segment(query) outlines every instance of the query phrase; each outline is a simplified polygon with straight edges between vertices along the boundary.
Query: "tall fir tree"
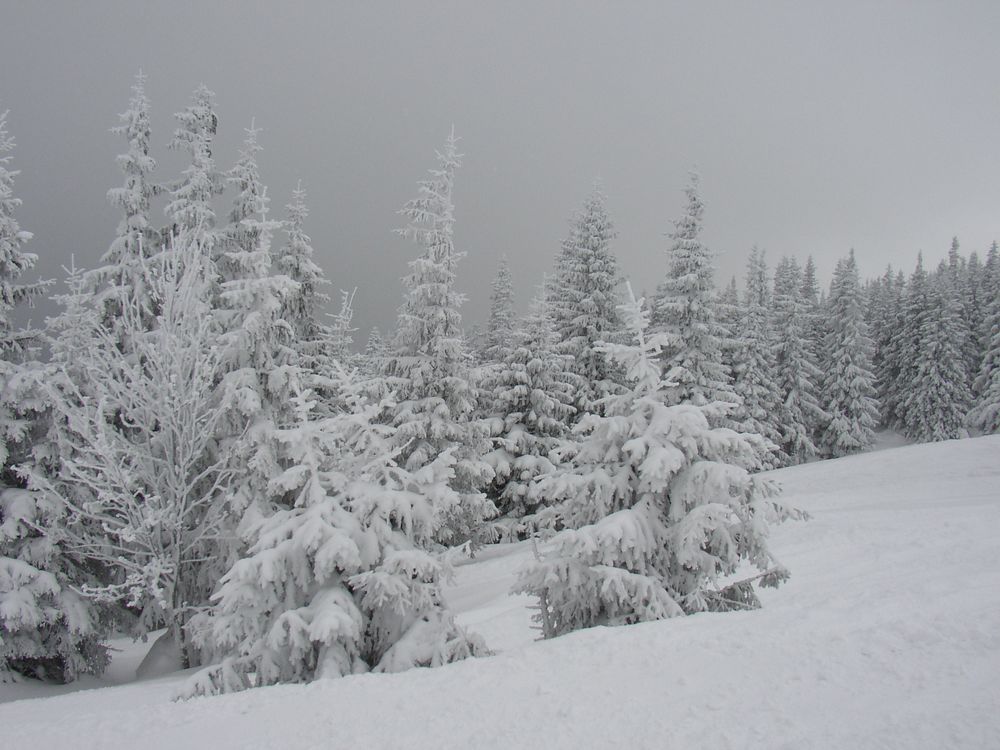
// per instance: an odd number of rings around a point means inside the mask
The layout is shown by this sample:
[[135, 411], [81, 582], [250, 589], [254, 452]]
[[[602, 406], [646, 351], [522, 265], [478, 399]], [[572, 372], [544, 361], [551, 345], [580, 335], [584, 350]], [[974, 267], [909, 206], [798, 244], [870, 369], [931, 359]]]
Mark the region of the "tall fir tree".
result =
[[735, 275], [727, 286], [720, 292], [716, 306], [720, 326], [723, 333], [721, 344], [722, 363], [731, 374], [739, 356], [739, 333], [742, 322], [743, 312]]
[[[48, 403], [38, 386], [40, 365], [30, 359], [40, 337], [37, 331], [15, 331], [13, 317], [15, 306], [43, 293], [47, 282], [25, 283], [22, 277], [34, 267], [38, 257], [24, 249], [32, 234], [21, 228], [15, 214], [21, 203], [13, 188], [19, 171], [10, 168], [16, 143], [7, 130], [7, 111], [0, 111], [0, 472], [0, 677], [2, 683], [23, 675], [68, 682], [81, 674], [101, 672], [107, 663], [107, 651], [100, 641], [104, 632], [102, 608], [93, 605], [76, 590], [92, 579], [82, 561], [66, 550], [60, 531], [66, 520], [66, 512], [57, 501], [40, 493], [27, 491], [19, 466], [25, 466], [44, 457], [43, 445]], [[74, 287], [83, 296], [81, 275], [75, 274]]]
[[582, 385], [576, 400], [577, 415], [601, 411], [600, 401], [618, 389], [619, 374], [597, 347], [598, 342], [617, 339], [621, 331], [621, 322], [617, 308], [619, 301], [617, 292], [621, 279], [617, 260], [611, 249], [611, 242], [616, 235], [606, 207], [606, 197], [596, 184], [581, 209], [572, 221], [568, 237], [563, 243], [556, 261], [555, 273], [548, 287], [548, 293], [559, 352], [573, 359], [573, 372], [581, 379]]
[[873, 333], [873, 352], [872, 363], [877, 383], [882, 423], [892, 428], [898, 424], [896, 411], [906, 385], [900, 382], [902, 369], [909, 354], [906, 350], [905, 338], [899, 334], [905, 327], [905, 308], [906, 283], [902, 271], [896, 274], [890, 265], [881, 279], [876, 292], [869, 300], [867, 318], [869, 328]]
[[953, 308], [948, 325], [953, 331], [963, 360], [962, 369], [966, 377], [960, 388], [970, 391], [975, 374], [982, 360], [982, 352], [979, 346], [978, 328], [981, 322], [975, 317], [974, 300], [969, 289], [968, 272], [968, 261], [960, 253], [960, 245], [957, 237], [953, 237], [946, 262], [940, 264], [937, 274], [937, 289], [940, 293], [940, 303]]
[[214, 110], [214, 93], [203, 84], [197, 87], [192, 96], [192, 104], [175, 114], [178, 125], [168, 148], [187, 151], [191, 160], [181, 179], [169, 189], [169, 200], [165, 208], [166, 213], [173, 223], [171, 231], [174, 235], [183, 230], [198, 230], [201, 234], [201, 242], [213, 246], [215, 237], [213, 229], [217, 220], [213, 202], [224, 190], [224, 176], [216, 169], [212, 148], [218, 125], [218, 118]]
[[733, 371], [733, 389], [741, 402], [731, 415], [738, 432], [763, 438], [754, 440], [761, 468], [770, 469], [783, 464], [786, 458], [780, 444], [782, 439], [779, 407], [782, 400], [776, 373], [774, 338], [770, 317], [771, 298], [764, 254], [755, 246], [749, 257], [747, 269], [747, 288], [737, 335], [736, 355]]
[[489, 405], [488, 416], [494, 448], [486, 457], [495, 474], [489, 493], [506, 521], [500, 521], [510, 539], [553, 524], [554, 518], [545, 513], [546, 499], [536, 492], [538, 479], [556, 470], [567, 447], [576, 394], [582, 384], [573, 372], [571, 358], [559, 352], [548, 302], [543, 287], [534, 301], [530, 312], [515, 329], [510, 346], [502, 360], [487, 369], [482, 383], [483, 401]]
[[116, 326], [118, 317], [114, 304], [121, 287], [135, 288], [150, 325], [157, 311], [155, 303], [148, 291], [146, 261], [160, 251], [160, 235], [152, 225], [150, 213], [152, 201], [161, 189], [150, 179], [157, 162], [150, 154], [151, 140], [150, 105], [145, 88], [147, 77], [140, 71], [136, 76], [128, 109], [119, 115], [119, 125], [112, 128], [110, 132], [124, 137], [127, 144], [126, 152], [117, 156], [116, 161], [124, 176], [124, 185], [108, 190], [107, 199], [122, 211], [123, 215], [111, 246], [101, 259], [102, 265], [88, 275], [98, 298], [107, 325]]
[[804, 315], [807, 346], [820, 361], [825, 333], [825, 321], [821, 309], [821, 293], [817, 277], [817, 271], [813, 257], [809, 256], [803, 266], [800, 293], [800, 299], [804, 307]]
[[[223, 426], [221, 444], [233, 452], [231, 460], [246, 467], [236, 501], [237, 508], [268, 505], [270, 480], [281, 471], [272, 432], [289, 418], [288, 401], [298, 384], [301, 373], [292, 346], [292, 327], [281, 316], [285, 308], [284, 301], [299, 291], [298, 284], [285, 275], [275, 273], [271, 250], [272, 236], [279, 223], [268, 219], [269, 201], [260, 177], [257, 161], [259, 131], [251, 124], [236, 164], [226, 177], [236, 191], [228, 225], [218, 234], [216, 267], [220, 282], [215, 316], [221, 331], [220, 344], [224, 353], [224, 380], [235, 396], [229, 420]], [[234, 450], [237, 445], [247, 452], [239, 454]]]
[[322, 269], [314, 260], [314, 250], [309, 236], [305, 231], [305, 222], [309, 214], [306, 192], [299, 181], [292, 195], [292, 201], [286, 205], [286, 218], [282, 227], [286, 240], [275, 255], [274, 264], [276, 270], [296, 283], [297, 287], [283, 301], [282, 318], [288, 322], [292, 329], [295, 341], [301, 346], [320, 339], [319, 309], [329, 301], [329, 296], [322, 291], [329, 283]]
[[874, 445], [874, 432], [879, 420], [874, 378], [870, 368], [871, 344], [865, 323], [859, 276], [853, 249], [847, 258], [837, 262], [827, 304], [829, 323], [825, 341], [824, 362], [823, 402], [830, 417], [821, 436], [822, 446], [828, 455], [836, 457], [868, 450]]
[[375, 380], [382, 371], [384, 360], [389, 351], [388, 347], [378, 326], [373, 326], [369, 332], [365, 347], [362, 353], [360, 372], [367, 381]]
[[460, 501], [455, 505], [435, 509], [447, 519], [436, 530], [436, 540], [449, 545], [481, 538], [486, 520], [497, 512], [482, 490], [492, 478], [492, 470], [481, 458], [489, 450], [486, 426], [473, 419], [478, 397], [470, 377], [463, 337], [460, 309], [465, 297], [455, 290], [456, 266], [463, 255], [454, 246], [454, 206], [452, 197], [455, 174], [461, 162], [453, 129], [428, 178], [418, 183], [418, 196], [407, 203], [400, 212], [410, 223], [398, 233], [417, 244], [422, 254], [410, 263], [410, 272], [403, 280], [406, 291], [391, 352], [385, 359], [383, 371], [388, 386], [395, 391], [398, 402], [393, 418], [403, 467], [414, 473], [448, 451], [455, 456], [454, 475], [451, 485]]
[[969, 422], [971, 426], [985, 433], [1000, 433], [1000, 254], [994, 241], [987, 257], [987, 261], [983, 269], [984, 319], [980, 335], [985, 344], [982, 362], [978, 370], [974, 384], [976, 397], [974, 406], [969, 415]]
[[667, 252], [667, 276], [658, 288], [652, 319], [653, 330], [666, 336], [662, 357], [667, 380], [676, 384], [671, 386], [674, 403], [691, 403], [697, 406], [716, 405], [712, 422], [725, 420], [724, 412], [732, 411], [739, 400], [732, 391], [730, 375], [722, 361], [721, 340], [725, 334], [718, 322], [714, 308], [714, 265], [711, 253], [701, 240], [704, 206], [699, 193], [699, 176], [692, 173], [685, 191], [687, 201], [682, 217], [674, 222], [674, 229], [670, 234], [671, 244]]
[[807, 306], [802, 297], [801, 279], [802, 271], [793, 258], [785, 257], [777, 264], [774, 282], [774, 316], [776, 371], [781, 394], [777, 420], [781, 431], [780, 444], [790, 463], [795, 464], [806, 462], [819, 454], [813, 438], [820, 427], [826, 420], [826, 415], [819, 403], [818, 394], [822, 373], [816, 363], [808, 333]]
[[908, 437], [919, 442], [935, 441], [966, 437], [965, 420], [971, 404], [971, 397], [963, 354], [964, 330], [960, 302], [954, 295], [954, 286], [949, 270], [944, 269], [928, 283], [928, 307], [918, 332], [919, 342], [914, 363], [913, 378], [908, 386], [905, 399], [905, 430]]
[[909, 422], [908, 404], [917, 375], [923, 331], [931, 314], [930, 279], [924, 267], [922, 253], [918, 253], [917, 264], [907, 283], [897, 315], [893, 316], [894, 332], [888, 344], [887, 360], [895, 377], [892, 382], [884, 385], [885, 400], [883, 408], [886, 413], [884, 421], [888, 426], [905, 431]]
[[516, 314], [514, 310], [513, 288], [512, 277], [507, 257], [504, 253], [499, 261], [495, 278], [492, 283], [490, 299], [490, 312], [485, 333], [482, 361], [488, 363], [502, 362], [511, 349], [516, 323]]

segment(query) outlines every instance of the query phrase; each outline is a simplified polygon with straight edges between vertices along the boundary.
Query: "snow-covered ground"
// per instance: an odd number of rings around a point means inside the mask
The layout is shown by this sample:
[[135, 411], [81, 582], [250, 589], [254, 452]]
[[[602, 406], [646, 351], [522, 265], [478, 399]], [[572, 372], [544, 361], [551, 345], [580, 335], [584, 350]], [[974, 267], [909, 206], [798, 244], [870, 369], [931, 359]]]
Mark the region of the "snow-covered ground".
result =
[[[183, 675], [57, 695], [46, 687], [2, 686], [8, 699], [21, 695], [30, 699], [0, 705], [0, 748], [91, 748], [243, 748], [571, 748], [1000, 748], [1000, 436], [937, 444], [905, 447], [773, 472], [785, 489], [785, 500], [814, 514], [810, 522], [787, 524], [774, 530], [772, 548], [791, 569], [793, 578], [779, 590], [762, 592], [762, 611], [704, 615], [615, 629], [597, 628], [543, 643], [534, 642], [525, 598], [506, 595], [517, 567], [533, 555], [529, 544], [490, 549], [477, 561], [458, 567], [449, 596], [462, 621], [485, 636], [498, 655], [441, 668], [390, 675], [368, 675], [175, 703], [168, 699]], [[124, 682], [142, 654], [134, 647], [123, 651], [108, 681]]]

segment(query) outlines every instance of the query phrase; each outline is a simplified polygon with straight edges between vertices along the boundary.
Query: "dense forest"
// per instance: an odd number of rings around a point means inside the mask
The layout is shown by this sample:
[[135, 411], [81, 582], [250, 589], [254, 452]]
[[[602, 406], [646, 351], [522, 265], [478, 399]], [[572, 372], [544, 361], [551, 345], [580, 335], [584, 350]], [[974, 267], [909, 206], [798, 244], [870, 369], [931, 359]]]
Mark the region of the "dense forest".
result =
[[921, 443], [1000, 431], [1000, 255], [997, 245], [963, 256], [957, 238], [940, 261], [862, 281], [853, 250], [839, 260], [828, 288], [821, 287], [812, 258], [782, 257], [770, 269], [764, 250], [751, 249], [744, 279], [717, 289], [712, 251], [701, 242], [704, 208], [699, 180], [692, 175], [665, 244], [655, 294], [637, 299], [620, 273], [613, 250], [615, 230], [599, 188], [582, 205], [525, 315], [515, 310], [512, 270], [500, 257], [485, 327], [465, 328], [458, 282], [463, 254], [454, 244], [454, 191], [462, 157], [453, 131], [401, 215], [399, 232], [414, 243], [395, 330], [358, 339], [352, 324], [353, 292], [334, 295], [310, 243], [306, 192], [297, 189], [277, 219], [258, 168], [259, 132], [251, 123], [238, 161], [224, 172], [212, 157], [218, 121], [211, 91], [201, 85], [181, 112], [169, 146], [191, 157], [179, 178], [158, 182], [144, 78], [140, 74], [119, 124], [121, 184], [107, 193], [123, 216], [97, 269], [70, 269], [55, 315], [40, 329], [16, 330], [13, 308], [52, 291], [50, 282], [31, 282], [30, 234], [17, 223], [13, 139], [0, 115], [0, 423], [3, 475], [0, 499], [0, 680], [34, 677], [67, 681], [105, 668], [110, 633], [147, 634], [166, 627], [188, 667], [202, 665], [184, 692], [186, 696], [363, 672], [436, 665], [488, 652], [488, 644], [456, 623], [440, 590], [452, 559], [490, 544], [540, 537], [547, 551], [521, 573], [517, 586], [537, 599], [537, 622], [546, 638], [584, 627], [758, 606], [755, 585], [779, 585], [790, 573], [768, 550], [768, 525], [804, 515], [781, 504], [764, 470], [869, 450], [879, 429], [893, 429]]

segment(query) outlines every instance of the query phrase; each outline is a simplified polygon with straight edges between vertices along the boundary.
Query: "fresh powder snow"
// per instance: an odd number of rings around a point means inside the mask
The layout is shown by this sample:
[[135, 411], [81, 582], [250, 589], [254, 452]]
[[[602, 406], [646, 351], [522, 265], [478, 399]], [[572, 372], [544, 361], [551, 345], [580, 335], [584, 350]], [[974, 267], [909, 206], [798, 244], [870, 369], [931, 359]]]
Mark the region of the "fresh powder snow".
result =
[[482, 635], [497, 655], [395, 674], [366, 674], [173, 703], [187, 672], [124, 685], [143, 651], [125, 640], [104, 679], [81, 678], [77, 693], [32, 682], [0, 685], [3, 748], [214, 748], [614, 748], [996, 748], [1000, 732], [1000, 567], [1000, 435], [895, 448], [770, 472], [784, 488], [783, 501], [811, 513], [811, 521], [786, 523], [772, 530], [771, 549], [793, 573], [780, 589], [761, 591], [762, 610], [706, 614], [624, 627], [587, 629], [545, 642], [535, 642], [529, 597], [507, 594], [519, 567], [535, 559], [531, 542], [484, 548], [474, 560], [457, 566], [446, 595], [461, 624]]

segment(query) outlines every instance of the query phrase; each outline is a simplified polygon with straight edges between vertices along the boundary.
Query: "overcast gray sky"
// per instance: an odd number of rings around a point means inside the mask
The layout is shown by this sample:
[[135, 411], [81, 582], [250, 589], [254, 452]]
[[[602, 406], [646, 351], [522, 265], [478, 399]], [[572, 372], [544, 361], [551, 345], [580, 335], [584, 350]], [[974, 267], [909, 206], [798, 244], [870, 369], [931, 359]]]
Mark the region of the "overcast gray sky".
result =
[[104, 196], [121, 179], [113, 160], [124, 144], [107, 130], [127, 106], [133, 75], [140, 67], [148, 74], [159, 181], [175, 178], [185, 162], [164, 148], [174, 128], [172, 113], [183, 108], [200, 81], [216, 91], [221, 128], [214, 154], [221, 169], [230, 167], [252, 116], [263, 129], [260, 165], [278, 214], [300, 177], [311, 196], [310, 232], [321, 264], [337, 287], [359, 287], [355, 313], [362, 344], [369, 325], [392, 326], [413, 246], [390, 232], [401, 223], [395, 212], [411, 196], [453, 123], [466, 156], [456, 184], [456, 244], [469, 255], [459, 268], [459, 287], [471, 297], [464, 311], [467, 325], [484, 320], [497, 257], [508, 253], [522, 309], [556, 253], [570, 217], [599, 176], [619, 234], [614, 247], [636, 290], [653, 289], [664, 270], [665, 233], [680, 210], [687, 170], [695, 166], [702, 175], [706, 241], [717, 253], [721, 281], [740, 273], [752, 244], [765, 248], [772, 266], [782, 254], [814, 255], [825, 280], [838, 257], [855, 247], [864, 275], [879, 274], [887, 262], [910, 269], [919, 249], [934, 262], [945, 254], [952, 234], [982, 255], [1000, 230], [1000, 2], [462, 2], [105, 2], [3, 1], [0, 10], [0, 107], [10, 109], [9, 128], [16, 138], [21, 225], [32, 232], [43, 275], [58, 276], [70, 256], [90, 268], [109, 245], [119, 216]]

